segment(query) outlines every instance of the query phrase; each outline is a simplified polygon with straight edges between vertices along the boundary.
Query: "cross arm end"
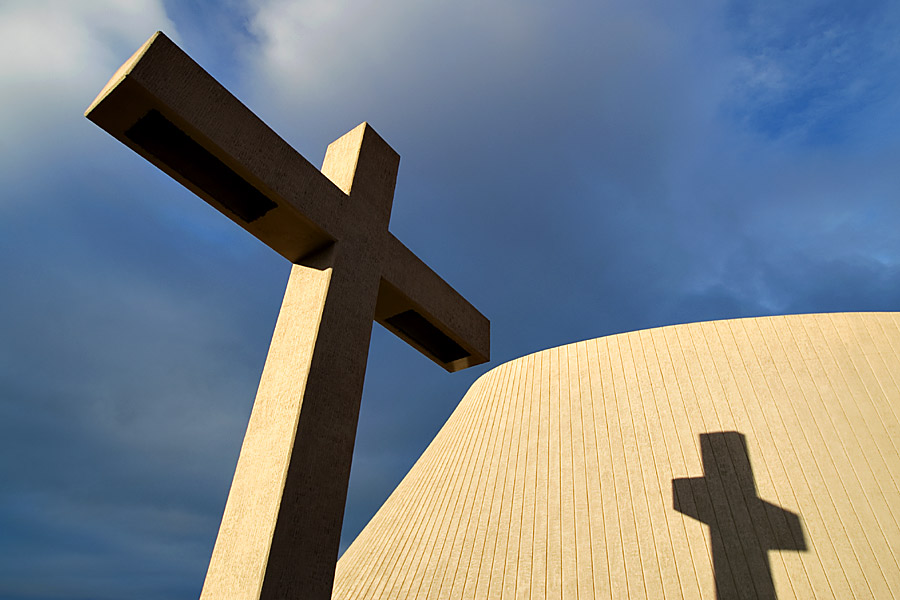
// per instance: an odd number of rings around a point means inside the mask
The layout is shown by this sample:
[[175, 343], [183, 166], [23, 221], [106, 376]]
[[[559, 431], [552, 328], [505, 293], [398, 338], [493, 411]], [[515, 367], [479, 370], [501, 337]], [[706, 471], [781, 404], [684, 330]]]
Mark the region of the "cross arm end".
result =
[[376, 309], [376, 321], [450, 372], [456, 371], [487, 362], [490, 358], [490, 323], [488, 319], [390, 233]]
[[333, 242], [339, 227], [334, 207], [344, 201], [345, 195], [313, 166], [161, 32], [157, 32], [122, 65], [87, 109], [84, 115], [111, 135], [175, 179], [264, 243], [292, 262]]

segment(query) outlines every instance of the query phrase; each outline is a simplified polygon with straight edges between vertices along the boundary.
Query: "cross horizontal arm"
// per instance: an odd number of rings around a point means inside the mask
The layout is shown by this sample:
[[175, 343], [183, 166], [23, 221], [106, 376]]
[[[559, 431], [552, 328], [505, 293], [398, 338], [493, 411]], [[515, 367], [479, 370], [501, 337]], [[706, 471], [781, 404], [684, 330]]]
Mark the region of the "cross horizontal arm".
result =
[[375, 317], [378, 322], [450, 372], [456, 371], [489, 361], [490, 321], [475, 308], [393, 235], [389, 234], [386, 245]]
[[775, 539], [767, 540], [767, 549], [774, 550], [783, 550], [806, 551], [807, 547], [803, 527], [799, 515], [783, 508], [763, 500], [762, 505], [775, 532]]
[[702, 499], [704, 505], [708, 506], [709, 502], [705, 495], [708, 491], [703, 477], [696, 477], [692, 478], [677, 478], [672, 480], [673, 488], [673, 509], [704, 523], [709, 523], [713, 520], [709, 510], [702, 510], [697, 501]]
[[157, 31], [117, 72], [86, 111], [85, 116], [184, 185], [287, 259], [294, 262], [336, 240], [339, 235], [341, 204], [348, 199], [345, 194], [162, 33]]

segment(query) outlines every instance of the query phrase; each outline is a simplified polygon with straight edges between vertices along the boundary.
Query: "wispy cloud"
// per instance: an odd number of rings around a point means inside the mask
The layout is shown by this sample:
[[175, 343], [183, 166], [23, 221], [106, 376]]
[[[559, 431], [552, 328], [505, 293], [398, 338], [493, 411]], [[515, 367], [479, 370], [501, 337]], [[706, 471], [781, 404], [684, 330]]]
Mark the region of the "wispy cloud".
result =
[[896, 105], [898, 78], [891, 76], [900, 66], [900, 46], [896, 34], [900, 20], [900, 10], [891, 2], [868, 2], [853, 4], [842, 2], [741, 2], [730, 3], [727, 22], [744, 59], [735, 82], [733, 105], [734, 112], [752, 127], [771, 137], [794, 136], [811, 143], [832, 142], [854, 137], [854, 128], [869, 115], [872, 106], [887, 102]]

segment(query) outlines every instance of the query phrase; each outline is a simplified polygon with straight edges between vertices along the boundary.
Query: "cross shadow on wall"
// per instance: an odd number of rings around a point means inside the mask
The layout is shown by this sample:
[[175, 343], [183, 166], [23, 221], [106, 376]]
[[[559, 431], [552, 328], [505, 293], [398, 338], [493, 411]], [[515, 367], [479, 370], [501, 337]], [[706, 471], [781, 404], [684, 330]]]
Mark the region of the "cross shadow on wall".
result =
[[805, 551], [807, 547], [799, 515], [772, 504], [758, 497], [752, 468], [744, 434], [730, 431], [700, 434], [700, 443], [704, 476], [673, 479], [673, 502], [676, 510], [708, 525], [710, 529], [711, 549], [717, 596], [719, 600], [738, 598], [776, 599], [776, 595], [767, 552], [771, 550]]

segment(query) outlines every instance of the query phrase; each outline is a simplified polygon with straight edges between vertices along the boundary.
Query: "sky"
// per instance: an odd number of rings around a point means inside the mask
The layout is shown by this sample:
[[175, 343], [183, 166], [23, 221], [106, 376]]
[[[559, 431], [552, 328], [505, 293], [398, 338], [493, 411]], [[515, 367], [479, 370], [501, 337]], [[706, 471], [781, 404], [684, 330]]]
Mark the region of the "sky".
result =
[[402, 156], [390, 230], [492, 321], [492, 361], [451, 375], [378, 326], [374, 325], [341, 545], [345, 549], [423, 451], [474, 380], [489, 369], [530, 352], [594, 337], [676, 323], [776, 314], [900, 309], [900, 3], [886, 1], [604, 0], [517, 1], [321, 0], [5, 0], [0, 9], [0, 599], [171, 599], [199, 595], [290, 267], [281, 257], [83, 117], [84, 110], [118, 67], [154, 32], [161, 29], [309, 160], [320, 166], [327, 144], [365, 120]]

